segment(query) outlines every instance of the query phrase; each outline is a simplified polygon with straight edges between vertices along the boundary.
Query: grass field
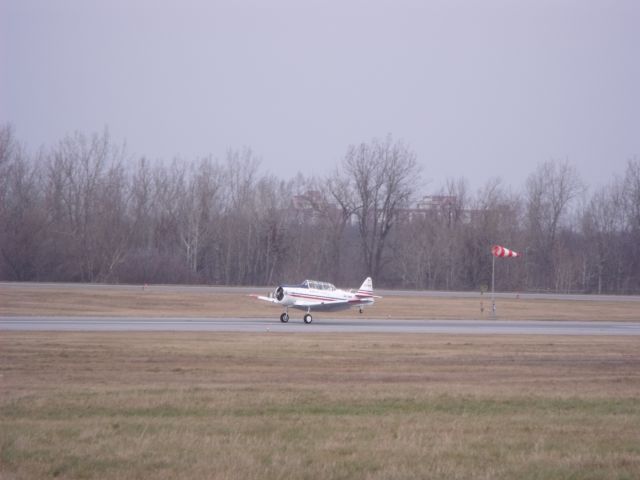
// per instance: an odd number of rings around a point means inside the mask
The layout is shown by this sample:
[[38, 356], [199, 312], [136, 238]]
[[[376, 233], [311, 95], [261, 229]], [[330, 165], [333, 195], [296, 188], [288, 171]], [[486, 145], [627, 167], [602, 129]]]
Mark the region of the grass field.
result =
[[362, 335], [163, 333], [40, 333], [2, 332], [0, 339], [0, 479], [66, 478], [113, 479], [133, 478], [362, 479], [558, 479], [640, 479], [640, 341], [634, 337], [460, 336], [426, 335]]
[[[0, 315], [68, 315], [182, 317], [278, 317], [282, 310], [244, 294], [219, 293], [213, 289], [209, 292], [195, 289], [191, 291], [166, 291], [152, 288], [119, 290], [98, 289], [80, 285], [76, 288], [39, 288], [27, 285], [0, 288]], [[513, 298], [501, 298], [497, 300], [497, 317], [512, 320], [582, 320], [640, 321], [640, 302], [631, 300], [594, 301], [523, 299], [513, 294]], [[491, 301], [488, 295], [483, 299], [430, 297], [388, 296], [377, 301], [373, 307], [367, 309], [365, 315], [370, 318], [433, 319], [473, 319], [490, 318]], [[347, 312], [329, 313], [331, 317], [349, 318], [359, 315], [355, 309]], [[256, 289], [256, 293], [266, 294], [268, 289]]]

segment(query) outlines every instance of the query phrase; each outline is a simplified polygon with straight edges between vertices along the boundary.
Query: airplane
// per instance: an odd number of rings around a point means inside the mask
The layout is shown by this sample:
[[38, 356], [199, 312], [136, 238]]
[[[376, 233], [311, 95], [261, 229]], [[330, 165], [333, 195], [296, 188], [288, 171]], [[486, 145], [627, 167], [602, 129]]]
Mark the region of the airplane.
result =
[[310, 324], [313, 318], [310, 311], [332, 311], [345, 310], [357, 306], [362, 314], [363, 307], [373, 305], [375, 298], [382, 298], [373, 294], [372, 279], [368, 276], [358, 290], [347, 290], [338, 289], [331, 283], [310, 280], [306, 280], [298, 285], [280, 285], [268, 296], [257, 296], [258, 299], [282, 306], [285, 310], [280, 317], [280, 321], [286, 324], [289, 320], [288, 308], [294, 308], [307, 311], [303, 318], [305, 324]]

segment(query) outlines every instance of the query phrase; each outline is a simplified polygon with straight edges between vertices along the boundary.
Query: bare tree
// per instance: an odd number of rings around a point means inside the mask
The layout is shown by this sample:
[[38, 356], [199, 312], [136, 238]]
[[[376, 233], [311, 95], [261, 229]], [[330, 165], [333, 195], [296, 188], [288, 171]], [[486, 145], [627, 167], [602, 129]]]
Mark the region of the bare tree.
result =
[[196, 171], [189, 171], [189, 175], [185, 185], [186, 190], [182, 192], [179, 204], [179, 232], [181, 242], [189, 269], [195, 274], [201, 270], [201, 263], [203, 259], [203, 253], [211, 246], [216, 219], [221, 208], [220, 199], [223, 182], [223, 172], [219, 165], [210, 158], [202, 159]]
[[318, 260], [314, 269], [333, 281], [339, 283], [350, 279], [344, 278], [345, 231], [350, 224], [354, 212], [352, 203], [348, 194], [349, 182], [336, 172], [323, 181], [312, 183], [304, 197], [315, 213], [315, 217], [311, 221], [307, 220], [313, 229], [313, 237], [318, 241], [315, 249]]
[[254, 259], [252, 254], [255, 250], [257, 239], [256, 227], [252, 221], [255, 208], [255, 197], [254, 192], [258, 176], [259, 162], [250, 149], [246, 148], [242, 150], [228, 150], [226, 158], [224, 180], [225, 184], [224, 195], [224, 221], [221, 227], [222, 244], [221, 255], [221, 282], [227, 284], [242, 284], [253, 283]]
[[640, 160], [636, 158], [628, 162], [623, 182], [623, 186], [624, 204], [621, 206], [624, 208], [630, 230], [634, 232], [640, 233]]
[[396, 222], [402, 209], [407, 207], [416, 187], [420, 173], [414, 153], [401, 141], [394, 142], [389, 135], [383, 140], [374, 139], [370, 144], [363, 144], [349, 147], [341, 167], [341, 174], [348, 178], [348, 183], [336, 199], [339, 203], [347, 206], [348, 210], [354, 212], [357, 219], [364, 270], [367, 275], [379, 277], [386, 262], [385, 256], [388, 236]]
[[133, 234], [132, 239], [132, 247], [139, 250], [148, 251], [152, 246], [152, 218], [156, 193], [154, 187], [152, 173], [147, 159], [143, 157], [138, 162], [137, 169], [133, 172], [131, 180], [131, 191], [130, 214], [132, 221]]
[[420, 288], [475, 289], [489, 282], [491, 243], [504, 243], [525, 253], [521, 261], [501, 262], [498, 282], [506, 289], [522, 288], [611, 293], [640, 293], [640, 161], [631, 159], [623, 175], [579, 204], [584, 189], [575, 169], [566, 162], [543, 162], [529, 175], [525, 192], [513, 192], [497, 179], [488, 182], [472, 196], [464, 179], [450, 180], [424, 206], [412, 205], [420, 174], [414, 154], [404, 143], [387, 138], [349, 147], [337, 171], [324, 178], [308, 179], [301, 175], [286, 181], [274, 173], [260, 173], [258, 158], [248, 149], [230, 150], [224, 159], [182, 160], [152, 165], [144, 159], [129, 170], [124, 148], [112, 142], [107, 132], [91, 135], [76, 133], [65, 137], [51, 149], [31, 155], [16, 139], [10, 125], [0, 126], [0, 279], [131, 282], [205, 282], [231, 284], [269, 284], [315, 275], [336, 282], [353, 283], [365, 274], [375, 276], [377, 285]]
[[636, 291], [640, 290], [640, 159], [634, 158], [628, 162], [623, 182], [622, 191], [623, 195], [621, 206], [625, 213], [626, 228], [624, 244], [625, 255], [629, 260], [627, 264], [630, 269], [628, 288], [629, 291]]
[[4, 125], [0, 125], [0, 172], [2, 172], [4, 167], [10, 162], [19, 147], [15, 138], [13, 127], [9, 124]]
[[599, 293], [616, 291], [620, 287], [619, 283], [623, 278], [621, 270], [626, 256], [621, 240], [625, 225], [622, 193], [620, 182], [616, 182], [608, 186], [602, 188], [593, 195], [582, 217], [582, 232], [586, 244], [582, 251], [583, 268], [582, 273], [582, 279], [583, 289]]
[[28, 158], [20, 146], [16, 144], [7, 146], [6, 142], [13, 143], [12, 137], [0, 135], [0, 152], [3, 157], [0, 168], [0, 278], [15, 280], [35, 280], [39, 278], [42, 252], [47, 223], [44, 201], [41, 192], [41, 177], [38, 163]]
[[124, 147], [113, 144], [106, 129], [101, 135], [94, 134], [90, 138], [80, 133], [65, 137], [50, 155], [47, 171], [47, 194], [53, 228], [53, 249], [69, 279], [87, 281], [95, 281], [108, 274], [123, 257], [123, 245], [128, 237], [120, 230], [124, 225], [124, 217], [117, 214], [127, 210], [119, 202], [126, 202], [127, 187], [122, 164], [124, 157]]
[[530, 253], [536, 262], [536, 274], [535, 281], [537, 286], [550, 286], [548, 279], [551, 279], [553, 288], [558, 290], [557, 278], [556, 274], [559, 265], [564, 259], [560, 253], [558, 241], [558, 233], [564, 216], [568, 213], [571, 202], [585, 189], [575, 168], [567, 162], [548, 161], [538, 165], [537, 169], [527, 178], [527, 217], [529, 236], [531, 243]]
[[152, 176], [153, 180], [154, 201], [153, 212], [153, 249], [156, 260], [154, 269], [148, 273], [156, 281], [193, 282], [195, 279], [192, 271], [188, 265], [188, 261], [181, 238], [182, 223], [180, 218], [182, 201], [187, 190], [188, 172], [188, 164], [175, 158], [168, 167], [160, 166], [155, 169]]

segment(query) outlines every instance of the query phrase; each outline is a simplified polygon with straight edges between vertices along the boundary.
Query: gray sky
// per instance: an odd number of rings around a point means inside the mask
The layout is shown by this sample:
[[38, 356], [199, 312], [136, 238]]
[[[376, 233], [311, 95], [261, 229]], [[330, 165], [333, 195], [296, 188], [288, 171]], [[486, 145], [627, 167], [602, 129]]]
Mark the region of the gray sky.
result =
[[465, 176], [475, 188], [497, 175], [518, 189], [539, 161], [568, 158], [591, 186], [623, 173], [627, 159], [640, 156], [640, 2], [636, 0], [410, 1], [323, 1], [13, 0], [0, 0], [0, 123], [12, 122], [18, 137], [32, 149], [53, 144], [75, 129], [89, 134], [108, 126], [114, 140], [126, 140], [131, 155], [168, 159], [176, 155], [189, 159], [209, 154], [221, 158], [229, 148], [251, 147], [262, 160], [262, 168], [287, 179], [299, 171], [305, 174], [327, 174], [341, 161], [347, 146], [391, 134], [411, 145], [434, 189], [450, 177]]

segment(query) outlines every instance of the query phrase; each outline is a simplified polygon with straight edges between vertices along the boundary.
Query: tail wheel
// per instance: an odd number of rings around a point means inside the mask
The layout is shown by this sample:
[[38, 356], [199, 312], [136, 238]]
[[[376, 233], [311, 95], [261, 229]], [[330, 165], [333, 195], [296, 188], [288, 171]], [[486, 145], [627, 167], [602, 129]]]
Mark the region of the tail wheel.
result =
[[282, 313], [280, 317], [280, 321], [283, 323], [287, 323], [289, 319], [289, 317], [287, 313]]
[[310, 324], [312, 321], [312, 315], [307, 313], [307, 314], [304, 315], [304, 321], [306, 324]]

